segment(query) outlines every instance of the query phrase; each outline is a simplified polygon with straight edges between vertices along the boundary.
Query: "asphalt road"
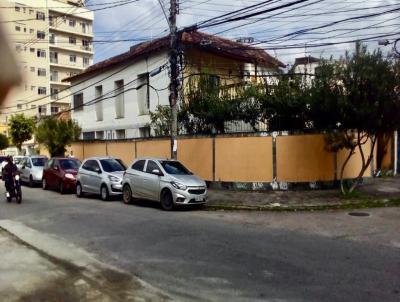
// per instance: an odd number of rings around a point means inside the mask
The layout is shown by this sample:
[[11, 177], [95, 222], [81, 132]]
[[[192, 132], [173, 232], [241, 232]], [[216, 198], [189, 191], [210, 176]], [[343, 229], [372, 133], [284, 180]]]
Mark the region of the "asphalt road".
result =
[[100, 260], [129, 271], [180, 300], [193, 301], [400, 301], [400, 208], [370, 210], [372, 217], [352, 217], [343, 212], [318, 213], [241, 213], [194, 211], [163, 212], [156, 204], [142, 202], [138, 205], [125, 205], [118, 201], [103, 202], [94, 198], [77, 199], [74, 195], [61, 195], [55, 192], [23, 187], [24, 202], [20, 205], [6, 203], [1, 187], [0, 192], [0, 219], [16, 220], [42, 232], [56, 235], [95, 254]]

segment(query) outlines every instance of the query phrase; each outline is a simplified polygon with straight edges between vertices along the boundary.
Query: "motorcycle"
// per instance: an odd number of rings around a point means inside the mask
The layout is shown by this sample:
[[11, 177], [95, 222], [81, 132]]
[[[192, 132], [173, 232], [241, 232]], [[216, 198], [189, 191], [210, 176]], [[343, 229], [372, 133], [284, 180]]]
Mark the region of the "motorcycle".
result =
[[12, 181], [10, 181], [10, 182], [6, 191], [6, 194], [7, 202], [11, 202], [14, 197], [16, 198], [17, 203], [21, 203], [22, 201], [22, 196], [20, 179], [20, 175], [18, 174], [14, 175], [13, 174]]

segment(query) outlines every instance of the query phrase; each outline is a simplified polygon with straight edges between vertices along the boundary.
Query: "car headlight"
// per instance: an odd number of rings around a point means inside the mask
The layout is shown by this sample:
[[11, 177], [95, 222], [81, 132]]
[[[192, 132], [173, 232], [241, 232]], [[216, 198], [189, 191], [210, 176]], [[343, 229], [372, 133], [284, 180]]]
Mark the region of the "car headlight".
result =
[[187, 188], [187, 186], [178, 182], [176, 182], [172, 181], [171, 184], [172, 186], [178, 189], [182, 190], [186, 190]]
[[111, 182], [120, 182], [121, 179], [115, 176], [109, 175], [108, 178]]
[[73, 180], [75, 179], [75, 176], [74, 175], [70, 173], [66, 173], [65, 175], [65, 179], [66, 178]]

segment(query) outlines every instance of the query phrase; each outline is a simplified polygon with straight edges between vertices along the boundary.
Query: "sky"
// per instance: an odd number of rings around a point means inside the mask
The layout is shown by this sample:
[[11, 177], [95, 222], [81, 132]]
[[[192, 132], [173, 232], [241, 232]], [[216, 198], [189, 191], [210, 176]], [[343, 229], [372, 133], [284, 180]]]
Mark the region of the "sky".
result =
[[[305, 1], [292, 5], [297, 0], [249, 0], [245, 1], [237, 0], [179, 0], [178, 28], [194, 25], [211, 18], [216, 17], [254, 5], [259, 5], [250, 11], [242, 11], [238, 16], [242, 16], [271, 9], [275, 10], [240, 20], [219, 25], [202, 28], [201, 31], [222, 36], [234, 40], [244, 37], [251, 37], [254, 41], [251, 45], [263, 48], [270, 54], [286, 64], [293, 64], [296, 57], [311, 56], [328, 58], [332, 56], [336, 58], [344, 54], [346, 50], [354, 50], [355, 40], [363, 40], [370, 50], [381, 48], [385, 53], [393, 48], [393, 42], [400, 37], [400, 0], [313, 0]], [[101, 4], [115, 2], [115, 7], [95, 11], [95, 18], [94, 29], [95, 41], [106, 41], [95, 43], [95, 63], [128, 50], [132, 45], [168, 34], [168, 25], [161, 6], [162, 3], [167, 15], [169, 14], [169, 0], [122, 0], [131, 2], [126, 4], [118, 0], [90, 0], [86, 2], [91, 9], [113, 5], [97, 6]], [[387, 40], [390, 44], [386, 46], [378, 46], [378, 40]], [[283, 5], [289, 5], [280, 9], [274, 9]], [[125, 42], [117, 42], [120, 40], [130, 40]]]

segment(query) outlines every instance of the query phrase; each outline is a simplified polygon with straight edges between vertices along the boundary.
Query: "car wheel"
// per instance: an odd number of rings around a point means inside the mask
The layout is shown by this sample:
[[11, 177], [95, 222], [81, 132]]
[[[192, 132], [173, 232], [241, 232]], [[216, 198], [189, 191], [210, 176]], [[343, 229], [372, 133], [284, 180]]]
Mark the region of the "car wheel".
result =
[[129, 204], [132, 203], [132, 193], [131, 189], [129, 185], [124, 185], [123, 190], [123, 201], [125, 204]]
[[48, 188], [47, 182], [45, 178], [43, 178], [42, 183], [42, 188], [43, 190], [47, 190]]
[[64, 183], [61, 181], [59, 185], [59, 190], [60, 194], [63, 194], [61, 195], [65, 194]]
[[29, 187], [33, 187], [34, 183], [33, 185], [33, 180], [32, 175], [30, 175], [29, 180]]
[[76, 196], [79, 198], [83, 196], [83, 192], [82, 187], [80, 183], [77, 183], [76, 186]]
[[104, 202], [105, 201], [109, 200], [109, 194], [108, 189], [106, 185], [102, 185], [101, 188], [101, 198]]
[[164, 190], [161, 197], [161, 206], [163, 210], [168, 211], [172, 210], [174, 207], [173, 198], [172, 193], [168, 190]]

